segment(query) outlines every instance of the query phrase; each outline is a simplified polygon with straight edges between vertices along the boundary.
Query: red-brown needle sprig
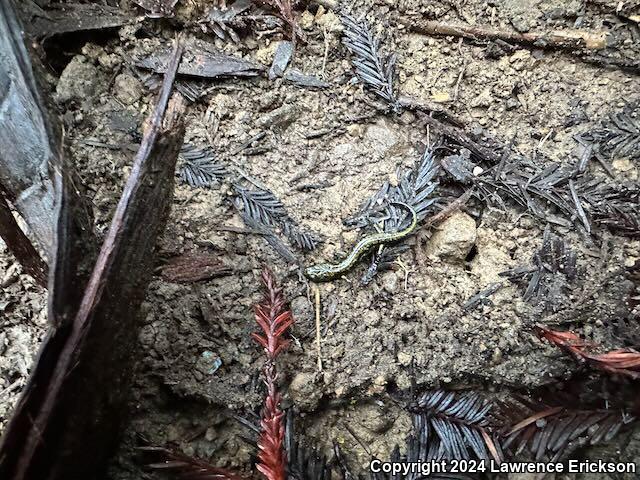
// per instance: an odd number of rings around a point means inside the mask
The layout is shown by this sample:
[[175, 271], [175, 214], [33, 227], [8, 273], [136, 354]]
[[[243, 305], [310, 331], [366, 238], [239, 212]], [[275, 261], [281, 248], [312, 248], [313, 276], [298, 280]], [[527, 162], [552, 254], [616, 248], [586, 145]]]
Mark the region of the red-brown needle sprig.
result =
[[591, 354], [587, 352], [587, 349], [592, 346], [572, 332], [555, 331], [537, 324], [536, 329], [539, 336], [554, 344], [566, 353], [567, 353], [580, 363], [585, 363], [594, 368], [613, 374], [621, 375], [635, 379], [640, 379], [640, 353], [632, 349], [622, 349], [616, 350], [602, 354]]
[[[289, 340], [283, 338], [293, 321], [292, 313], [286, 309], [286, 301], [281, 288], [277, 286], [276, 279], [271, 271], [265, 267], [262, 273], [262, 280], [265, 291], [265, 297], [262, 302], [255, 306], [255, 317], [261, 331], [256, 333], [252, 333], [252, 337], [264, 348], [266, 360], [263, 370], [267, 393], [261, 416], [261, 431], [258, 443], [258, 461], [257, 468], [264, 476], [266, 480], [286, 480], [287, 459], [284, 447], [285, 428], [284, 413], [280, 408], [281, 397], [277, 388], [277, 380], [276, 357], [289, 345]], [[148, 465], [151, 469], [174, 473], [177, 478], [187, 480], [244, 480], [244, 478], [230, 471], [216, 467], [208, 462], [162, 447], [143, 447], [139, 450], [156, 454], [159, 461]]]
[[290, 342], [282, 337], [293, 323], [292, 313], [285, 308], [286, 302], [281, 288], [277, 286], [275, 277], [269, 269], [265, 268], [262, 273], [262, 281], [265, 288], [265, 297], [261, 304], [255, 305], [255, 318], [262, 332], [252, 333], [252, 337], [263, 347], [267, 358], [263, 370], [267, 393], [261, 417], [261, 432], [258, 444], [259, 453], [257, 469], [269, 480], [286, 480], [286, 455], [284, 449], [284, 438], [285, 434], [284, 413], [280, 408], [281, 397], [277, 388], [277, 377], [276, 358]]

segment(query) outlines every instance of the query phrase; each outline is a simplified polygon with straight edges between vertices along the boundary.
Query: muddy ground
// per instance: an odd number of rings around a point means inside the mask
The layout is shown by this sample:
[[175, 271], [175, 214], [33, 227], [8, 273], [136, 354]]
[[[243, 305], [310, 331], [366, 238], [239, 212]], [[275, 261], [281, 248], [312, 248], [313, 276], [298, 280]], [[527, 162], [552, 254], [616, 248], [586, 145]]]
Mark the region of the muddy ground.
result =
[[[159, 265], [171, 257], [194, 251], [214, 253], [232, 268], [232, 275], [184, 286], [154, 277], [142, 308], [144, 320], [140, 335], [140, 360], [131, 407], [134, 412], [109, 476], [114, 480], [144, 478], [131, 450], [142, 438], [159, 446], [171, 441], [187, 453], [214, 459], [215, 464], [249, 469], [251, 450], [236, 434], [245, 432], [228, 414], [259, 410], [263, 393], [260, 374], [263, 358], [249, 335], [255, 328], [251, 307], [260, 297], [259, 271], [267, 263], [282, 281], [296, 320], [293, 343], [280, 362], [285, 405], [295, 405], [300, 431], [329, 454], [333, 440], [364, 464], [368, 456], [345, 429], [347, 422], [375, 454], [384, 458], [409, 433], [410, 417], [402, 406], [411, 383], [410, 362], [415, 360], [415, 379], [421, 388], [477, 389], [490, 395], [545, 385], [569, 375], [576, 365], [533, 335], [530, 326], [546, 314], [522, 299], [522, 288], [497, 274], [529, 262], [541, 243], [545, 225], [515, 209], [507, 211], [472, 204], [432, 230], [428, 241], [402, 254], [399, 263], [366, 286], [359, 285], [366, 264], [338, 280], [319, 286], [322, 304], [321, 371], [316, 347], [313, 296], [310, 286], [258, 235], [250, 234], [231, 202], [231, 184], [227, 181], [210, 189], [196, 189], [178, 183], [169, 224], [159, 246]], [[200, 147], [211, 146], [230, 172], [238, 168], [273, 191], [303, 228], [319, 233], [324, 241], [317, 251], [299, 256], [308, 264], [345, 255], [360, 234], [341, 225], [386, 179], [396, 183], [397, 166], [412, 167], [434, 135], [413, 113], [385, 114], [354, 77], [348, 54], [340, 41], [341, 25], [335, 14], [311, 6], [300, 18], [308, 42], [298, 44], [293, 67], [331, 83], [329, 89], [313, 90], [263, 78], [218, 80], [188, 111], [186, 141]], [[495, 55], [491, 45], [413, 34], [394, 20], [414, 12], [440, 20], [483, 24], [507, 30], [542, 30], [573, 27], [584, 6], [582, 1], [503, 0], [454, 2], [413, 0], [381, 1], [352, 1], [352, 11], [364, 14], [383, 39], [383, 50], [397, 53], [397, 85], [401, 94], [446, 105], [478, 136], [492, 136], [527, 156], [539, 152], [555, 163], [574, 162], [579, 150], [573, 137], [638, 95], [640, 79], [632, 74], [587, 64], [567, 54], [518, 47]], [[65, 62], [51, 78], [78, 167], [92, 200], [97, 230], [104, 233], [131, 165], [142, 122], [155, 98], [127, 66], [130, 58], [142, 56], [174, 37], [175, 22], [149, 20], [62, 45]], [[607, 327], [608, 320], [629, 313], [626, 301], [632, 287], [623, 270], [640, 258], [640, 242], [601, 232], [593, 236], [555, 228], [577, 253], [579, 279], [570, 286], [562, 305], [570, 311], [585, 301], [598, 301], [572, 329], [610, 348], [617, 346]], [[2, 245], [0, 252], [0, 427], [6, 422], [22, 388], [46, 325], [45, 293], [25, 274]], [[237, 46], [189, 26], [186, 33], [214, 43], [219, 49], [269, 66], [281, 34], [245, 35]], [[179, 1], [176, 21], [187, 25], [201, 17], [208, 1]], [[496, 281], [505, 286], [491, 297], [492, 303], [467, 312], [461, 307], [469, 298]], [[637, 182], [639, 166], [621, 157], [612, 164], [618, 178]], [[589, 6], [580, 25], [597, 31], [604, 28], [602, 11]], [[637, 440], [621, 450], [621, 458], [639, 461]], [[247, 149], [232, 154], [261, 132], [266, 134]], [[89, 146], [86, 141], [107, 143], [111, 148]], [[590, 165], [596, 175], [604, 174], [597, 164]]]

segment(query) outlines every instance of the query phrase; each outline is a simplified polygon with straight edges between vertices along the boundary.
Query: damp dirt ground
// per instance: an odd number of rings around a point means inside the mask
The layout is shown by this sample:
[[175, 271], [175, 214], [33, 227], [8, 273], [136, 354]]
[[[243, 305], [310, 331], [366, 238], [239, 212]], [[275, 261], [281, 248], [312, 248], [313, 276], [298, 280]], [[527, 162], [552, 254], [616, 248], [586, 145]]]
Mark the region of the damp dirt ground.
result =
[[[473, 389], [491, 396], [548, 385], [570, 375], [576, 366], [552, 347], [538, 340], [530, 327], [549, 313], [523, 299], [521, 286], [505, 280], [498, 273], [530, 262], [541, 243], [545, 225], [516, 209], [501, 210], [472, 204], [427, 233], [428, 240], [402, 254], [397, 263], [366, 286], [360, 284], [364, 263], [343, 278], [319, 285], [321, 308], [320, 352], [316, 342], [313, 288], [258, 235], [249, 233], [233, 205], [229, 181], [207, 189], [194, 189], [178, 181], [168, 226], [158, 245], [158, 266], [171, 257], [195, 251], [215, 254], [232, 269], [229, 276], [182, 285], [154, 276], [144, 302], [130, 421], [109, 472], [111, 480], [146, 478], [132, 448], [143, 440], [156, 445], [175, 444], [186, 453], [213, 459], [216, 464], [249, 471], [252, 451], [238, 435], [247, 433], [230, 415], [259, 411], [263, 390], [260, 374], [263, 358], [249, 334], [256, 329], [251, 308], [260, 298], [259, 271], [268, 264], [280, 279], [294, 314], [293, 340], [280, 365], [284, 403], [297, 409], [297, 428], [329, 455], [334, 441], [364, 465], [368, 455], [346, 430], [348, 424], [373, 453], [383, 458], [408, 434], [411, 419], [403, 406], [413, 377], [419, 388]], [[313, 5], [300, 15], [307, 42], [298, 44], [292, 66], [331, 83], [329, 89], [313, 90], [266, 78], [214, 80], [206, 95], [188, 107], [186, 141], [199, 147], [211, 147], [228, 170], [251, 176], [276, 194], [300, 226], [320, 234], [324, 241], [315, 252], [297, 254], [304, 264], [338, 258], [347, 253], [360, 234], [341, 223], [387, 180], [397, 184], [396, 168], [412, 166], [435, 135], [412, 112], [386, 114], [355, 79], [347, 51], [340, 42], [341, 26], [336, 14]], [[394, 20], [414, 12], [438, 20], [484, 24], [509, 31], [572, 28], [584, 3], [531, 0], [463, 1], [367, 1], [351, 2], [352, 12], [365, 14], [386, 51], [397, 53], [397, 87], [401, 94], [446, 106], [480, 137], [490, 135], [526, 156], [539, 152], [551, 162], [573, 163], [580, 151], [574, 138], [639, 94], [640, 77], [617, 70], [590, 65], [568, 54], [520, 47], [496, 53], [492, 45], [413, 34]], [[144, 117], [148, 114], [154, 97], [126, 64], [175, 36], [172, 22], [149, 20], [64, 47], [65, 66], [49, 79], [61, 109], [77, 165], [93, 205], [97, 232], [105, 231], [130, 168]], [[578, 280], [568, 286], [561, 304], [568, 316], [586, 302], [593, 306], [569, 326], [593, 341], [615, 347], [606, 323], [627, 313], [632, 286], [624, 271], [640, 257], [640, 242], [613, 235], [588, 236], [573, 230], [555, 229], [577, 254]], [[0, 245], [0, 430], [6, 422], [24, 384], [46, 328], [46, 295]], [[281, 34], [246, 34], [238, 44], [222, 41], [196, 27], [186, 27], [186, 35], [212, 42], [221, 50], [269, 66]], [[179, 1], [176, 19], [188, 26], [201, 17], [207, 1]], [[462, 307], [469, 298], [496, 282], [504, 283], [487, 304], [469, 311]], [[612, 164], [617, 177], [637, 183], [640, 166], [622, 158]], [[602, 25], [600, 10], [587, 9], [585, 25], [597, 31]], [[638, 433], [634, 442], [622, 449], [622, 458], [638, 460]]]

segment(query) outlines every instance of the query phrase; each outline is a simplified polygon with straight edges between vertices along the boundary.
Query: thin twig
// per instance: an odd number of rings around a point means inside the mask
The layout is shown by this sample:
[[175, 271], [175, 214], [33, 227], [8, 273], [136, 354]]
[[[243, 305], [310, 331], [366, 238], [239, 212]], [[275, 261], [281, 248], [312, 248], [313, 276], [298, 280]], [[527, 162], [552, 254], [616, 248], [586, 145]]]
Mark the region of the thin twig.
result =
[[504, 31], [486, 28], [481, 26], [459, 25], [430, 20], [418, 20], [413, 18], [400, 21], [414, 31], [420, 33], [429, 35], [462, 37], [474, 40], [497, 40], [541, 47], [573, 50], [583, 48], [597, 50], [606, 48], [606, 35], [574, 30], [558, 31], [547, 33], [533, 32], [523, 33]]
[[329, 49], [329, 40], [328, 33], [326, 27], [323, 27], [324, 50], [324, 52], [321, 70], [321, 77], [326, 80], [326, 68], [328, 59]]
[[439, 212], [431, 217], [425, 221], [424, 226], [428, 227], [440, 223], [464, 206], [471, 197], [473, 193], [473, 189], [469, 189], [462, 195], [454, 200]]
[[413, 18], [404, 18], [399, 21], [412, 31], [422, 34], [436, 36], [452, 36], [466, 38], [472, 40], [511, 42], [532, 47], [561, 50], [586, 62], [601, 65], [608, 65], [630, 70], [636, 72], [640, 69], [640, 65], [636, 60], [609, 58], [599, 58], [597, 52], [607, 49], [607, 33], [591, 32], [576, 30], [555, 31], [546, 33], [540, 32], [534, 32], [522, 33], [498, 30], [480, 26], [459, 25], [431, 20], [425, 20]]
[[458, 100], [460, 88], [460, 85], [464, 77], [467, 67], [467, 62], [463, 61], [454, 89], [453, 100], [454, 102]]

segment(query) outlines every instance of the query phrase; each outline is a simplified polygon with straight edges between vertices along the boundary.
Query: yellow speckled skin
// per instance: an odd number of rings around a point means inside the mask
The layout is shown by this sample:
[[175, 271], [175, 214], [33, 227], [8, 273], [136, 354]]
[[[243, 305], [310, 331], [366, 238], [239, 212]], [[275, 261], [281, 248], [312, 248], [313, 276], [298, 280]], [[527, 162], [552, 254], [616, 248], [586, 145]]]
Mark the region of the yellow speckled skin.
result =
[[321, 264], [306, 268], [304, 274], [311, 280], [315, 282], [320, 282], [329, 281], [344, 274], [356, 265], [360, 259], [374, 247], [385, 243], [389, 243], [397, 241], [409, 235], [415, 230], [418, 221], [417, 214], [413, 208], [401, 202], [393, 202], [406, 208], [412, 214], [412, 223], [405, 230], [389, 233], [386, 232], [373, 234], [360, 240], [346, 258], [337, 264]]

